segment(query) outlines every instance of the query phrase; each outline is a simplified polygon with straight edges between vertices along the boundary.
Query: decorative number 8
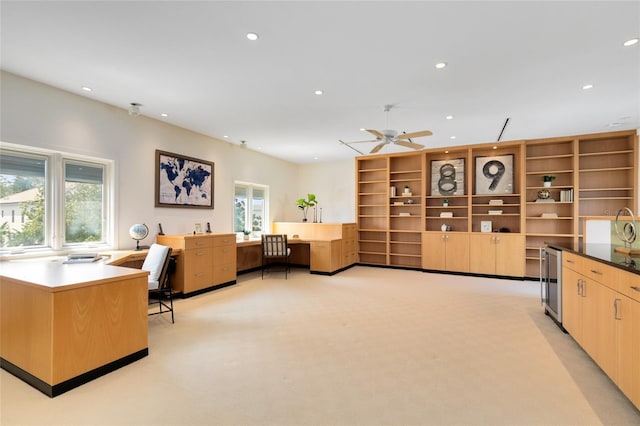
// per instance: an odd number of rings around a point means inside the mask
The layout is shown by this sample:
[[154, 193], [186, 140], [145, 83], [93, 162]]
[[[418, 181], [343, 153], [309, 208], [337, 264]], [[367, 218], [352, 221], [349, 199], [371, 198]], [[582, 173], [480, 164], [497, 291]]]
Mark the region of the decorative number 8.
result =
[[[505, 172], [505, 167], [503, 163], [499, 161], [495, 160], [491, 160], [486, 163], [483, 168], [483, 172], [484, 176], [493, 180], [489, 186], [489, 191], [495, 191], [497, 186]], [[492, 170], [495, 166], [496, 172], [492, 174]]]
[[446, 163], [441, 166], [439, 170], [440, 178], [438, 182], [438, 189], [441, 195], [450, 195], [454, 194], [457, 190], [456, 173], [455, 167], [450, 163]]

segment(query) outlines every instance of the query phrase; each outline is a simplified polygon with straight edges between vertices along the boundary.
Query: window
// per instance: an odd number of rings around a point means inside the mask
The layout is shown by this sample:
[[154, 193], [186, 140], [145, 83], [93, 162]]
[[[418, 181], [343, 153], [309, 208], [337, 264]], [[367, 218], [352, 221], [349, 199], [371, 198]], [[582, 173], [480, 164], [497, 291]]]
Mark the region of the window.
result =
[[[79, 248], [111, 245], [113, 224], [109, 222], [112, 197], [110, 193], [112, 187], [109, 183], [112, 166], [112, 161], [77, 156], [2, 144], [2, 154], [0, 158], [0, 204], [3, 210], [12, 210], [11, 218], [5, 217], [0, 218], [0, 252], [18, 253], [29, 250]], [[14, 220], [17, 214], [22, 220]]]
[[250, 231], [254, 234], [260, 234], [268, 232], [268, 226], [269, 222], [268, 215], [268, 186], [256, 184], [240, 182], [236, 182], [234, 194], [234, 232], [241, 233], [246, 230]]

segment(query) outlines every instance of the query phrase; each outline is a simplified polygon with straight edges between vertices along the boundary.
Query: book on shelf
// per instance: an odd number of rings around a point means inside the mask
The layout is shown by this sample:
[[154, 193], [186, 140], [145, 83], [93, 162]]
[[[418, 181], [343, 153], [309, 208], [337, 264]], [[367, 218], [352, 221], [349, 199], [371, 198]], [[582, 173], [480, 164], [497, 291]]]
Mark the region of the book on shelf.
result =
[[537, 203], [554, 203], [555, 201], [555, 200], [551, 198], [543, 199], [539, 198], [534, 201]]
[[571, 202], [575, 201], [573, 199], [574, 195], [573, 193], [573, 189], [566, 189], [560, 191], [560, 202]]
[[443, 218], [449, 218], [453, 217], [453, 212], [440, 212], [440, 217]]
[[489, 210], [488, 213], [490, 215], [499, 215], [503, 213], [503, 211], [501, 210]]
[[550, 212], [546, 213], [542, 213], [541, 216], [543, 218], [557, 218], [558, 216], [558, 214], [554, 212]]
[[501, 205], [503, 204], [503, 200], [501, 199], [492, 199], [490, 200], [489, 201], [489, 205]]
[[397, 201], [392, 204], [395, 206], [400, 206], [405, 205], [405, 203], [401, 201]]
[[401, 212], [400, 211], [399, 216], [410, 216], [410, 213], [408, 212]]

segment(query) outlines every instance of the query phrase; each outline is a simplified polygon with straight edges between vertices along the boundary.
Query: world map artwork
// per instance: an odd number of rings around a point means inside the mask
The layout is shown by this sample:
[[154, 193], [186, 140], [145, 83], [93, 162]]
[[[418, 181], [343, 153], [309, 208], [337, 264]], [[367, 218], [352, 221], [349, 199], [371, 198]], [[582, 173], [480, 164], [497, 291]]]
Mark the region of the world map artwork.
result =
[[212, 187], [211, 183], [212, 175], [212, 166], [206, 163], [193, 160], [181, 157], [160, 154], [159, 159], [159, 174], [158, 203], [180, 206], [191, 206], [212, 207]]

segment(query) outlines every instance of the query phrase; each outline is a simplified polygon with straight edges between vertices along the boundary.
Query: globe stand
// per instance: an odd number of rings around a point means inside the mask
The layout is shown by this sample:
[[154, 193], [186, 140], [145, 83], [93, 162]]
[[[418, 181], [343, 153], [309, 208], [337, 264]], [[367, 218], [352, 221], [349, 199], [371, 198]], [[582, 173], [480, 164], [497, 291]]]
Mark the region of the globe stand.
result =
[[139, 241], [140, 240], [136, 240], [136, 246], [134, 250], [135, 251], [140, 251], [145, 249], [149, 249], [150, 247], [147, 245], [140, 246]]

